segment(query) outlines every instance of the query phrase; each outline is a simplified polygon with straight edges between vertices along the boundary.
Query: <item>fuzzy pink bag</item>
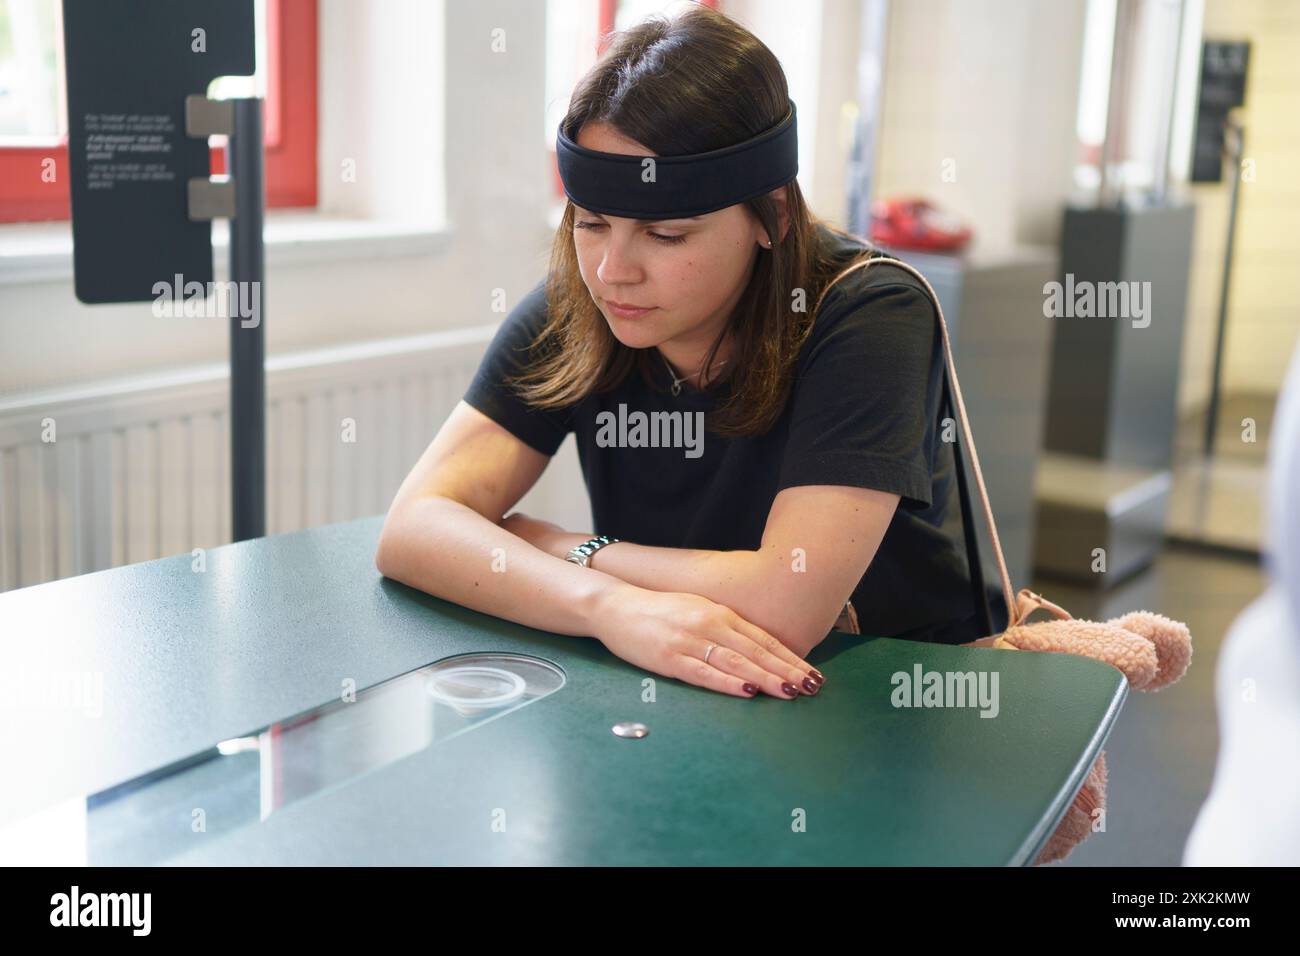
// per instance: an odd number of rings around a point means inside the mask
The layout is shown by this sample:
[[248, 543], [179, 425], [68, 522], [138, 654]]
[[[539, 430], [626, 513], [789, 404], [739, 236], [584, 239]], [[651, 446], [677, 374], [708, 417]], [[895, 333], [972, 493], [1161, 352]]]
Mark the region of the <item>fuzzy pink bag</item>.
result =
[[[926, 289], [938, 318], [951, 394], [991, 539], [1003, 595], [1010, 615], [1006, 631], [976, 641], [964, 646], [1075, 654], [1099, 660], [1120, 670], [1134, 690], [1155, 691], [1180, 680], [1190, 664], [1192, 645], [1187, 625], [1148, 611], [1135, 611], [1111, 621], [1097, 622], [1073, 618], [1067, 611], [1025, 588], [1014, 596], [961, 393], [946, 324], [936, 293], [921, 273], [901, 260], [882, 256], [858, 261], [839, 273], [820, 295], [813, 315], [817, 314], [828, 290], [837, 282], [854, 271], [876, 265], [893, 265], [913, 275]], [[1038, 865], [1063, 859], [1104, 820], [1107, 773], [1103, 751], [1097, 758], [1062, 819], [1035, 861]], [[835, 625], [837, 630], [860, 634], [856, 613], [848, 601]], [[1029, 623], [1030, 615], [1042, 611], [1052, 619]]]

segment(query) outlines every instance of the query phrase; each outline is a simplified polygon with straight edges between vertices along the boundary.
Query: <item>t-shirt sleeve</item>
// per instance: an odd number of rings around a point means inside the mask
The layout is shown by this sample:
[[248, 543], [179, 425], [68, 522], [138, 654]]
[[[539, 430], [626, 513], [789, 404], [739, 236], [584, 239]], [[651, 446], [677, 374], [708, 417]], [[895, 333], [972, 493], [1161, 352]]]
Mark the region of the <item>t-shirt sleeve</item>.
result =
[[570, 416], [567, 411], [540, 409], [528, 404], [507, 381], [527, 367], [536, 354], [528, 348], [545, 321], [547, 307], [544, 281], [526, 295], [509, 314], [494, 335], [463, 398], [465, 402], [480, 411], [534, 449], [549, 456], [554, 455], [570, 429]]
[[927, 294], [916, 286], [892, 280], [873, 284], [826, 301], [806, 344], [792, 395], [790, 430], [779, 476], [779, 489], [804, 485], [844, 485], [900, 494], [900, 505], [911, 509], [929, 508], [932, 498], [933, 440], [943, 372], [936, 314]]

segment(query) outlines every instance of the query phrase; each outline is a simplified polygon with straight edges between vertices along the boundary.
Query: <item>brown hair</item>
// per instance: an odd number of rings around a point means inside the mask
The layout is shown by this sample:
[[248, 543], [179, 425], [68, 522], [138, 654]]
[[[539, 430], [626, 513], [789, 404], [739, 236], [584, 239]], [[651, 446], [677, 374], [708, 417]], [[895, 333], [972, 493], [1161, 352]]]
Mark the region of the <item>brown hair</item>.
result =
[[[762, 42], [737, 22], [706, 7], [695, 7], [671, 20], [657, 15], [613, 36], [608, 50], [576, 86], [562, 127], [574, 140], [584, 122], [604, 122], [661, 156], [688, 154], [731, 146], [773, 127], [788, 111], [787, 81], [778, 60]], [[786, 189], [789, 228], [783, 239], [778, 232], [778, 205], [766, 194], [744, 203], [772, 237], [772, 248], [761, 253], [729, 322], [737, 346], [728, 372], [732, 387], [728, 402], [709, 416], [708, 428], [722, 435], [764, 434], [781, 414], [787, 400], [799, 352], [815, 318], [808, 310], [831, 278], [858, 257], [835, 259], [815, 227], [849, 236], [812, 215], [795, 180]], [[573, 239], [574, 205], [568, 201], [553, 243], [546, 289], [548, 318], [533, 344], [536, 360], [513, 382], [522, 397], [537, 408], [558, 409], [573, 405], [591, 393], [611, 390], [636, 368], [648, 383], [656, 360], [651, 349], [629, 349], [615, 338], [580, 275]], [[723, 339], [712, 344], [704, 364], [704, 381]], [[802, 309], [794, 308], [796, 290], [803, 290]]]

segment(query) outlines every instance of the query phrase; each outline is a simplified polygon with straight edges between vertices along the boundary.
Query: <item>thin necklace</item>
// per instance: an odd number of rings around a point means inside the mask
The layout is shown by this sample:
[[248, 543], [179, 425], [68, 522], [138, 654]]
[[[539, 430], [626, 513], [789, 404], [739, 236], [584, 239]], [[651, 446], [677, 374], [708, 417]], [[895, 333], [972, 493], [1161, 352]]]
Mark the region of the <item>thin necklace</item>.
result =
[[[663, 355], [659, 352], [673, 380], [671, 391], [674, 397], [679, 396], [682, 390], [681, 383], [690, 378], [692, 374], [699, 373], [691, 373], [686, 376], [680, 377], [676, 377], [670, 364]], [[715, 363], [715, 368], [725, 364], [727, 360], [722, 360], [724, 361]]]

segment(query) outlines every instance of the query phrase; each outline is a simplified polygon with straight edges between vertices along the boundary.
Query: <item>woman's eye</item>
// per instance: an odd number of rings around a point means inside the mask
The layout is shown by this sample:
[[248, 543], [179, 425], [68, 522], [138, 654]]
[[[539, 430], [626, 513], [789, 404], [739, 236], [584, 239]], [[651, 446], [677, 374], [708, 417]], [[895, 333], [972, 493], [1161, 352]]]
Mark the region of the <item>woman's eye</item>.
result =
[[[659, 242], [669, 245], [679, 244], [686, 241], [686, 235], [671, 236], [648, 231], [647, 235]], [[595, 230], [606, 228], [607, 224], [593, 221], [574, 220], [574, 229]]]

